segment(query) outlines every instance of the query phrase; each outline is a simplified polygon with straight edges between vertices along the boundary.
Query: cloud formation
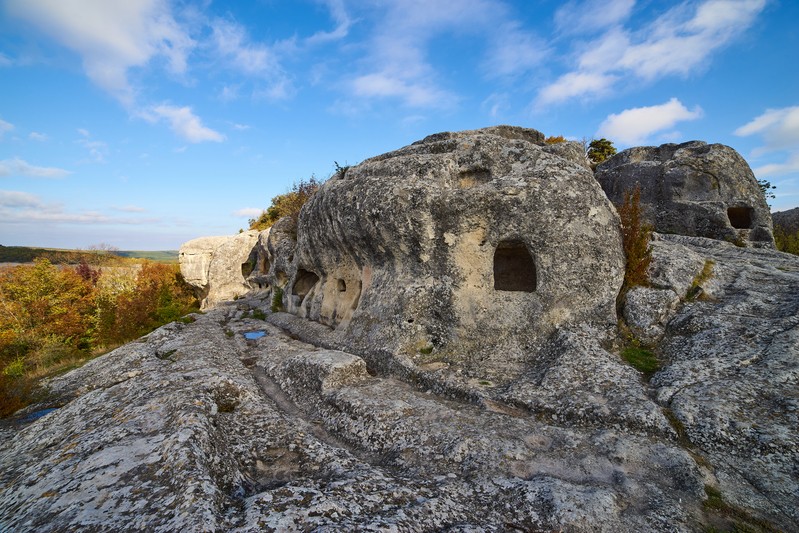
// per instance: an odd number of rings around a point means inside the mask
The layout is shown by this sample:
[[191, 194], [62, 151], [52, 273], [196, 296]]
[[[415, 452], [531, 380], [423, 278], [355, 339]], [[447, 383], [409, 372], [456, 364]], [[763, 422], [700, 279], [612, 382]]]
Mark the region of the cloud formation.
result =
[[187, 56], [196, 44], [186, 31], [174, 20], [168, 0], [127, 0], [123, 2], [109, 2], [105, 0], [75, 0], [68, 2], [60, 0], [5, 0], [8, 13], [31, 24], [53, 39], [81, 56], [85, 73], [95, 83], [127, 105], [133, 105], [135, 93], [128, 80], [128, 70], [134, 67], [143, 67], [154, 57], [164, 57], [171, 72], [182, 73], [186, 70]]
[[610, 114], [600, 126], [597, 135], [609, 138], [623, 145], [633, 145], [645, 143], [653, 134], [670, 130], [679, 122], [698, 119], [703, 115], [702, 109], [697, 105], [692, 111], [687, 108], [676, 98], [671, 98], [668, 102], [658, 105], [627, 109], [617, 114]]
[[398, 0], [385, 4], [385, 9], [378, 12], [373, 32], [368, 41], [369, 52], [362, 62], [364, 66], [345, 83], [352, 95], [361, 100], [391, 99], [415, 108], [450, 108], [459, 100], [456, 94], [442, 86], [440, 75], [433, 66], [430, 59], [432, 42], [443, 37], [467, 37], [480, 44], [483, 57], [476, 62], [481, 70], [477, 74], [490, 78], [507, 78], [525, 74], [541, 63], [546, 54], [547, 46], [543, 40], [523, 27], [512, 15], [506, 4], [498, 0], [461, 0], [456, 7], [447, 0]]
[[240, 217], [252, 218], [256, 218], [260, 216], [264, 209], [250, 207], [246, 207], [240, 209], [233, 212], [233, 216]]
[[67, 211], [61, 203], [45, 203], [35, 195], [20, 191], [0, 190], [0, 218], [6, 224], [31, 224], [41, 222], [71, 224], [109, 224], [132, 225], [162, 222], [160, 218], [146, 218], [114, 217], [95, 210], [85, 210], [77, 212]]
[[19, 158], [0, 160], [0, 177], [16, 176], [20, 176], [38, 178], [62, 178], [73, 173], [64, 169], [53, 167], [43, 167], [32, 165], [26, 161]]
[[767, 153], [775, 153], [783, 155], [784, 161], [777, 163], [769, 163], [753, 169], [756, 174], [763, 177], [780, 176], [799, 172], [799, 105], [776, 109], [769, 109], [746, 124], [736, 129], [733, 134], [744, 137], [754, 135], [760, 136], [765, 143], [754, 151], [755, 156]]
[[157, 122], [164, 120], [168, 122], [171, 128], [177, 135], [186, 140], [193, 143], [197, 143], [209, 141], [216, 142], [221, 142], [225, 140], [225, 136], [218, 132], [203, 125], [201, 119], [193, 113], [192, 109], [187, 106], [181, 107], [163, 104], [151, 108], [140, 113], [141, 117], [150, 122]]
[[34, 195], [25, 192], [5, 190], [0, 190], [0, 207], [17, 208], [33, 208], [40, 207], [42, 204], [40, 200]]
[[[615, 88], [619, 81], [632, 77], [648, 82], [670, 75], [685, 75], [703, 68], [712, 54], [729, 43], [752, 24], [765, 7], [767, 0], [706, 0], [698, 4], [684, 1], [639, 28], [629, 29], [621, 26], [631, 13], [632, 3], [619, 0], [610, 3], [607, 10], [596, 0], [586, 0], [580, 3], [571, 2], [568, 13], [562, 9], [556, 19], [557, 26], [579, 28], [587, 24], [582, 18], [588, 13], [598, 13], [607, 29], [598, 38], [581, 44], [574, 51], [576, 59], [574, 68], [540, 90], [536, 100], [537, 106], [563, 103], [574, 98], [586, 98], [602, 96]], [[566, 15], [577, 12], [578, 16]]]
[[35, 141], [43, 142], [48, 140], [49, 139], [48, 135], [34, 131], [34, 132], [29, 133], [28, 138]]
[[1, 119], [0, 120], [0, 138], [1, 140], [4, 134], [5, 133], [11, 131], [14, 129], [14, 125], [8, 122]]

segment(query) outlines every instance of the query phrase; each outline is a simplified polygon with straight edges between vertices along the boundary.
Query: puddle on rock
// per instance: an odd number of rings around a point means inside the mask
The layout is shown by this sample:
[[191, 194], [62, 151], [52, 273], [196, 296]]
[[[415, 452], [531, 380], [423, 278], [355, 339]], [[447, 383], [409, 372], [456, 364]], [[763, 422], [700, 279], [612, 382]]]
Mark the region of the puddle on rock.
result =
[[266, 331], [260, 330], [256, 331], [246, 332], [243, 334], [246, 339], [251, 340], [255, 340], [260, 338], [266, 335]]
[[28, 414], [20, 418], [17, 422], [25, 423], [29, 423], [34, 421], [40, 418], [53, 411], [57, 410], [57, 408], [48, 408], [40, 410]]

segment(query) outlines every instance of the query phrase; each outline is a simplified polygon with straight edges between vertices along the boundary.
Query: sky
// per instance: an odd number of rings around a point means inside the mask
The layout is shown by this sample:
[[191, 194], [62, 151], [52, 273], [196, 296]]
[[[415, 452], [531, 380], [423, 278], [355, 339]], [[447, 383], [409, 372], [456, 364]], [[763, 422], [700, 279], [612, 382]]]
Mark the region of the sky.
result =
[[573, 139], [609, 138], [617, 148], [697, 140], [730, 145], [743, 155], [758, 177], [775, 185], [774, 211], [799, 207], [799, 2], [792, 0], [710, 0], [665, 2], [649, 0], [254, 0], [0, 0], [0, 244], [81, 249], [102, 243], [126, 250], [170, 250], [197, 236], [235, 234], [297, 180], [329, 177], [337, 165], [350, 165], [409, 144], [433, 133], [511, 124]]

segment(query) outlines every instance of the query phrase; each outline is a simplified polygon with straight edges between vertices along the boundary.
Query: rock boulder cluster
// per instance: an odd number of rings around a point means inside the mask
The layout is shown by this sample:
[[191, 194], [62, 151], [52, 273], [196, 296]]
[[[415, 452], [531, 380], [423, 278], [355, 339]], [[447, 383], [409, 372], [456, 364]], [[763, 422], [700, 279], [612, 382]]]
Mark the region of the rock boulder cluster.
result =
[[[303, 209], [297, 222], [287, 217], [266, 231], [189, 242], [180, 251], [184, 276], [196, 285], [207, 312], [168, 325], [49, 383], [49, 399], [0, 426], [0, 529], [16, 531], [111, 530], [272, 531], [799, 531], [799, 258], [773, 250], [770, 220], [751, 187], [755, 179], [732, 149], [697, 142], [622, 152], [592, 174], [577, 143], [546, 145], [538, 131], [503, 126], [474, 131], [438, 134], [391, 153], [372, 158], [331, 178]], [[618, 214], [610, 201], [622, 183], [640, 182], [644, 205], [655, 228], [649, 286], [633, 288], [617, 303], [624, 267]], [[660, 368], [644, 375], [619, 355], [632, 344], [653, 350]], [[729, 209], [749, 208], [749, 228], [737, 228]], [[711, 188], [690, 199], [707, 177]], [[687, 212], [680, 228], [673, 213]], [[626, 325], [618, 331], [617, 308]]]

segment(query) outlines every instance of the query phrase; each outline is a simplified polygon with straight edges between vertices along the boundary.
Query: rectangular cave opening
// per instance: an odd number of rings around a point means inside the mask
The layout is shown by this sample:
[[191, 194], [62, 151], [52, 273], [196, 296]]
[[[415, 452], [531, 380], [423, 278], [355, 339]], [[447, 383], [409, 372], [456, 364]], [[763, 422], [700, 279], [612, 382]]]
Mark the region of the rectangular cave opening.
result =
[[494, 275], [494, 289], [504, 291], [534, 292], [537, 287], [536, 267], [535, 262], [526, 245], [520, 241], [504, 241], [499, 243], [495, 252], [493, 269]]
[[731, 226], [736, 229], [747, 229], [751, 228], [752, 222], [753, 209], [749, 207], [730, 207], [727, 209], [727, 213]]

